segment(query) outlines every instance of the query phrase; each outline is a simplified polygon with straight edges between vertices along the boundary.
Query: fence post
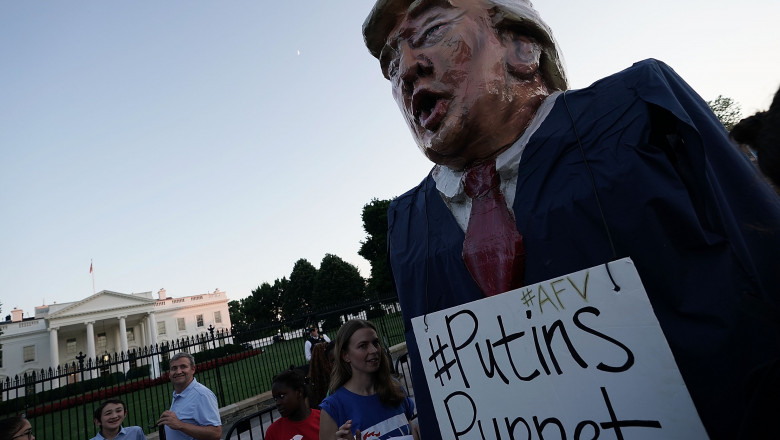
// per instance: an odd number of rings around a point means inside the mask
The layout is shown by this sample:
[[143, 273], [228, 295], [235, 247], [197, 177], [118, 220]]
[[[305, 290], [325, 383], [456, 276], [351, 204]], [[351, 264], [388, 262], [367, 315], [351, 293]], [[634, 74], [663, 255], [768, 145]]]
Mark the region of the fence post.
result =
[[[386, 315], [381, 315], [378, 320], [381, 328], [382, 336], [382, 343], [390, 365], [390, 369], [392, 373], [396, 373], [394, 364], [392, 359], [392, 355], [390, 350], [390, 346], [389, 333], [387, 329], [386, 322]], [[381, 303], [378, 303], [379, 308], [383, 310]], [[371, 308], [369, 305], [369, 311]]]
[[79, 363], [80, 379], [80, 384], [82, 401], [83, 415], [84, 427], [84, 431], [85, 438], [90, 438], [89, 433], [88, 424], [86, 399], [84, 397], [85, 392], [84, 383], [85, 379], [84, 372], [84, 363], [86, 356], [83, 352], [79, 352], [79, 355], [76, 357]]
[[[221, 374], [221, 369], [219, 363], [219, 358], [214, 358], [216, 373], [219, 390], [220, 407], [224, 407], [226, 406], [222, 381]], [[208, 328], [213, 345], [215, 351], [217, 347], [216, 340], [214, 334], [215, 328], [210, 324], [209, 328]]]

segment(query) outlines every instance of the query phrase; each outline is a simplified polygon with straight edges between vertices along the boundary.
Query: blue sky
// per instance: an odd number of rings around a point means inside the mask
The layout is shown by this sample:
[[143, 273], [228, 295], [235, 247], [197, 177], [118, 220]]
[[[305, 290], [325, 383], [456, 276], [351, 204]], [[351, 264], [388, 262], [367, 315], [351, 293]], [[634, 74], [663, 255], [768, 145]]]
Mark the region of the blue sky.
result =
[[[416, 148], [391, 96], [389, 86], [362, 42], [361, 25], [372, 4], [368, 0], [202, 1], [128, 2], [110, 1], [67, 2], [46, 0], [0, 2], [0, 285], [3, 316], [16, 306], [31, 315], [36, 304], [76, 301], [94, 293], [89, 262], [94, 261], [95, 288], [129, 293], [165, 289], [171, 297], [225, 290], [232, 300], [247, 296], [260, 283], [289, 275], [295, 260], [305, 257], [317, 267], [325, 253], [337, 254], [369, 276], [369, 264], [356, 254], [364, 234], [360, 217], [362, 207], [373, 198], [391, 199], [417, 184], [432, 166]], [[767, 108], [780, 83], [780, 42], [774, 21], [780, 16], [780, 1], [708, 2], [706, 9], [693, 0], [646, 2], [596, 0], [589, 2], [534, 2], [561, 45], [572, 88], [580, 88], [649, 56], [667, 62], [708, 101], [722, 94], [740, 102], [745, 116]]]

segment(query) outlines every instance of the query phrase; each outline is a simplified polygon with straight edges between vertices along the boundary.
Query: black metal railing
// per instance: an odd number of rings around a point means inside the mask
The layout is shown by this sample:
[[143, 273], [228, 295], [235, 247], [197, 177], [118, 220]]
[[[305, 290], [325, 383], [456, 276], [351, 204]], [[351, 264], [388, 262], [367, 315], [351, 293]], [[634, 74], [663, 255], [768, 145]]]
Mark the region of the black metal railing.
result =
[[[122, 398], [129, 410], [125, 426], [141, 426], [147, 434], [157, 430], [156, 422], [163, 411], [171, 406], [172, 390], [167, 374], [169, 358], [178, 351], [186, 351], [194, 355], [196, 362], [196, 378], [215, 393], [221, 408], [270, 391], [272, 376], [292, 365], [306, 365], [302, 340], [303, 327], [292, 328], [286, 321], [237, 331], [216, 331], [213, 327], [197, 336], [121, 353], [103, 354], [93, 358], [80, 354], [76, 363], [6, 379], [0, 383], [0, 419], [9, 415], [24, 413], [33, 425], [33, 432], [38, 440], [92, 438], [96, 432], [92, 413], [101, 401], [114, 397]], [[397, 303], [391, 297], [343, 305], [298, 317], [291, 322], [316, 322], [334, 338], [338, 328], [321, 325], [356, 317], [369, 318], [376, 324], [385, 345], [390, 346], [404, 341], [402, 321]]]
[[267, 429], [279, 416], [275, 406], [273, 406], [245, 416], [235, 421], [224, 436], [224, 440], [254, 440], [258, 439], [265, 440], [265, 433]]

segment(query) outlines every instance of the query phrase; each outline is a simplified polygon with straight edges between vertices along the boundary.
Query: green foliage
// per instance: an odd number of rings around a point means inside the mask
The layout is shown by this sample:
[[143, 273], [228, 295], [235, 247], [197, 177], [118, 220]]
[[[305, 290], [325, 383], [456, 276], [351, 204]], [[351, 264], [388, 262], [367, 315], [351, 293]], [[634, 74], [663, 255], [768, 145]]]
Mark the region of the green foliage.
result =
[[281, 308], [283, 319], [289, 322], [290, 318], [311, 312], [311, 303], [314, 293], [314, 286], [318, 271], [307, 259], [299, 259], [295, 264], [291, 273], [287, 288], [281, 298]]
[[281, 279], [276, 279], [273, 286], [266, 282], [262, 283], [257, 289], [253, 290], [251, 296], [242, 301], [244, 313], [248, 322], [254, 326], [263, 326], [278, 323], [281, 315], [281, 297], [289, 281], [284, 277]]
[[323, 258], [316, 276], [314, 286], [314, 296], [312, 300], [312, 306], [315, 308], [326, 308], [334, 304], [358, 300], [364, 298], [365, 285], [365, 281], [361, 276], [356, 266], [346, 262], [336, 255], [330, 254], [326, 254]]
[[371, 308], [366, 312], [366, 316], [368, 320], [373, 320], [381, 317], [385, 315], [386, 315], [386, 311], [380, 306], [376, 306]]
[[143, 377], [147, 377], [151, 376], [151, 365], [139, 365], [141, 366], [133, 367], [129, 368], [126, 374], [126, 379], [129, 380]]
[[228, 302], [229, 314], [231, 323], [235, 329], [246, 330], [249, 324], [243, 311], [243, 301], [233, 300]]
[[[324, 334], [328, 332], [325, 330], [333, 329], [334, 336], [342, 324], [342, 321], [340, 315], [328, 315], [323, 321], [322, 326]], [[333, 337], [330, 338], [333, 339]]]
[[[115, 372], [99, 377], [85, 380], [81, 382], [70, 383], [60, 387], [38, 392], [35, 398], [38, 402], [50, 401], [54, 401], [85, 393], [123, 383], [126, 379], [125, 373], [119, 372]], [[36, 380], [35, 376], [27, 376], [30, 383]], [[24, 402], [25, 397], [20, 397], [15, 401]]]
[[364, 229], [367, 235], [366, 240], [361, 242], [361, 247], [358, 253], [371, 264], [371, 274], [367, 284], [367, 293], [382, 296], [396, 295], [392, 281], [387, 260], [387, 213], [391, 200], [383, 200], [374, 199], [363, 207], [362, 217]]
[[268, 296], [268, 302], [261, 302], [260, 304], [261, 308], [267, 306], [271, 310], [272, 314], [266, 322], [270, 323], [279, 322], [282, 318], [282, 298], [286, 290], [289, 283], [288, 279], [285, 276], [280, 279], [276, 279], [272, 287], [272, 294]]
[[719, 95], [715, 100], [707, 101], [708, 105], [715, 114], [728, 132], [741, 120], [741, 107], [737, 102], [730, 98]]
[[211, 360], [225, 357], [231, 354], [241, 353], [244, 350], [242, 346], [238, 344], [226, 344], [223, 346], [214, 348], [198, 352], [193, 354], [196, 362], [197, 363], [205, 362]]

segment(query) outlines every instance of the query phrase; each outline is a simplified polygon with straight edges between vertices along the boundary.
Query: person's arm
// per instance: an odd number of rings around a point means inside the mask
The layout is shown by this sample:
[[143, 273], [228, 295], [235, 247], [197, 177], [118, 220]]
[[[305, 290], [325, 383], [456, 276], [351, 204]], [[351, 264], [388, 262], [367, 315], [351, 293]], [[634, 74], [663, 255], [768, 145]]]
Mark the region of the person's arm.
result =
[[325, 410], [320, 411], [320, 419], [319, 440], [353, 440], [360, 438], [360, 431], [356, 431], [356, 436], [353, 436], [351, 432], [351, 420], [347, 420], [341, 427], [337, 427], [336, 423]]
[[330, 338], [325, 334], [322, 335], [325, 341], [329, 343], [330, 342], [331, 342]]
[[306, 361], [309, 362], [311, 361], [311, 348], [312, 346], [311, 341], [307, 340], [306, 339], [305, 346], [305, 353]]
[[319, 440], [332, 440], [336, 439], [335, 434], [338, 429], [336, 423], [325, 410], [321, 410], [320, 416]]
[[197, 440], [220, 440], [222, 431], [222, 426], [203, 426], [187, 423], [180, 420], [173, 411], [168, 410], [163, 412], [157, 424], [167, 426], [172, 429], [180, 431], [189, 436]]

